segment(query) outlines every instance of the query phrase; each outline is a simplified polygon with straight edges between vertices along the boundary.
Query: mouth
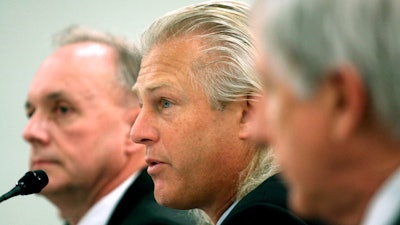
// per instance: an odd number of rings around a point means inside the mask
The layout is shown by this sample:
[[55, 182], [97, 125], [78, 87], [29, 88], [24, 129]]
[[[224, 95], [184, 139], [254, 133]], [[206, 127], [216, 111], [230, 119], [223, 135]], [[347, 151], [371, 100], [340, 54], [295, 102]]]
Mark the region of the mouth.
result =
[[163, 163], [159, 161], [154, 159], [148, 158], [146, 158], [146, 162], [148, 166], [148, 167], [152, 167], [158, 165], [158, 164]]
[[149, 158], [146, 158], [146, 162], [148, 166], [147, 168], [147, 172], [153, 177], [160, 173], [165, 169], [164, 165], [166, 165], [166, 163], [161, 161]]
[[31, 169], [41, 169], [48, 166], [56, 164], [57, 164], [59, 163], [55, 160], [41, 159], [35, 159], [37, 160], [32, 160], [31, 163]]

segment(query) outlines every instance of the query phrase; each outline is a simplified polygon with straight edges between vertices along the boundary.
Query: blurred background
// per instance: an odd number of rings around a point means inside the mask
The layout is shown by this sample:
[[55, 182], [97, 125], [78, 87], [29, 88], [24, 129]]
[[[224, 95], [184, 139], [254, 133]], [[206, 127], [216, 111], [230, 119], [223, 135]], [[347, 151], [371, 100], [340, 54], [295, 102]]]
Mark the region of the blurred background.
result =
[[[116, 33], [137, 41], [140, 34], [153, 20], [167, 12], [189, 4], [203, 2], [199, 0], [119, 0], [115, 1], [109, 0], [37, 0], [33, 1], [11, 0], [0, 0], [0, 97], [0, 148], [2, 155], [0, 159], [0, 196], [13, 188], [17, 182], [28, 170], [29, 145], [23, 141], [21, 134], [27, 120], [25, 115], [24, 104], [30, 82], [41, 62], [52, 52], [51, 39], [52, 35], [70, 24], [80, 24], [107, 31]], [[26, 196], [17, 196], [0, 203], [0, 225], [61, 225], [62, 222], [55, 207], [40, 195], [28, 195]]]

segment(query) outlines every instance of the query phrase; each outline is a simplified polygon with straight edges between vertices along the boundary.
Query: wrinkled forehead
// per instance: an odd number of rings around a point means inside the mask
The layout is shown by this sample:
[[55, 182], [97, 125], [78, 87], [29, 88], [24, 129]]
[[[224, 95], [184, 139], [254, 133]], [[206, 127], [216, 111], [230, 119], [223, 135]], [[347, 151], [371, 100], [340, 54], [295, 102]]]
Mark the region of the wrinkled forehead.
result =
[[175, 38], [154, 46], [143, 58], [137, 82], [133, 88], [133, 90], [137, 93], [141, 86], [146, 86], [146, 89], [153, 89], [159, 87], [164, 87], [175, 86], [181, 88], [192, 83], [193, 65], [199, 57], [201, 44], [199, 40], [195, 39], [181, 37], [179, 38]]

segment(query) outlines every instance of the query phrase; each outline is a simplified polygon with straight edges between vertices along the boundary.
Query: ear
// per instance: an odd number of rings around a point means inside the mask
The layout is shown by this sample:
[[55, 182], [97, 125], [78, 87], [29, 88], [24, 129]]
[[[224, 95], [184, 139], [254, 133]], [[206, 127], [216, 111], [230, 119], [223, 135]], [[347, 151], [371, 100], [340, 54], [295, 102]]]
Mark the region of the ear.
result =
[[350, 65], [346, 65], [331, 71], [327, 79], [328, 85], [333, 89], [334, 103], [333, 105], [335, 116], [332, 133], [334, 139], [339, 140], [343, 140], [356, 131], [362, 124], [366, 111], [367, 95], [365, 86], [357, 69]]
[[264, 134], [264, 130], [263, 128], [266, 123], [264, 123], [265, 117], [265, 98], [262, 94], [258, 96], [254, 96], [248, 97], [242, 112], [242, 116], [240, 122], [240, 127], [239, 138], [244, 139], [255, 139], [258, 141], [263, 139]]

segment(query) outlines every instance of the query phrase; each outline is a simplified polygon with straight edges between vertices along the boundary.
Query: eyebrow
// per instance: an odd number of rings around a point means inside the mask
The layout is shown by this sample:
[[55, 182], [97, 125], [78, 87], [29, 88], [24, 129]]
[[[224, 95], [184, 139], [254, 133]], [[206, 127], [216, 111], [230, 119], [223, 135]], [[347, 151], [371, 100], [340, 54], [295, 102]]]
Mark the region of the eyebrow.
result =
[[159, 83], [158, 81], [157, 83], [151, 84], [146, 86], [146, 90], [150, 91], [148, 92], [153, 92], [158, 89], [164, 88], [171, 89], [176, 89], [174, 88], [169, 84], [164, 82]]
[[[65, 95], [64, 94], [63, 92], [53, 92], [51, 93], [47, 95], [46, 95], [44, 99], [47, 101], [48, 101], [51, 100], [49, 101], [55, 100], [60, 98]], [[30, 101], [26, 101], [25, 104], [25, 109], [28, 109], [32, 107], [32, 105]]]
[[[163, 88], [176, 90], [176, 88], [175, 88], [170, 84], [166, 82], [155, 82], [155, 83], [145, 86], [145, 90], [149, 92], [153, 92], [159, 89]], [[134, 92], [137, 96], [141, 96], [139, 94], [139, 89], [137, 83], [132, 87], [132, 92]]]

